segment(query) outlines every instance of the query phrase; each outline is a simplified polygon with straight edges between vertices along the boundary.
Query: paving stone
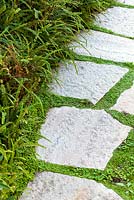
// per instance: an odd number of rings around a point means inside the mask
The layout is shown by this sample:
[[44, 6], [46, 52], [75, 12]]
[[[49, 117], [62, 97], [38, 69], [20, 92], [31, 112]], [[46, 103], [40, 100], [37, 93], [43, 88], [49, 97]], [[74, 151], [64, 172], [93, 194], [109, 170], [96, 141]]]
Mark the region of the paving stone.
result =
[[89, 32], [81, 32], [80, 36], [79, 34], [78, 37], [78, 41], [81, 41], [81, 44], [74, 42], [71, 44], [70, 43], [70, 48], [76, 53], [81, 55], [92, 56], [110, 60], [122, 62], [133, 62], [134, 60], [134, 40], [129, 39], [113, 35], [97, 31], [91, 31]]
[[45, 149], [39, 146], [36, 150], [39, 155], [38, 158], [44, 161], [58, 164], [74, 166], [79, 167], [83, 167], [100, 169], [104, 169], [112, 156], [113, 151], [126, 139], [131, 128], [120, 123], [103, 110], [80, 109], [76, 108], [66, 107], [59, 108], [54, 108], [49, 111], [45, 124], [43, 124], [41, 130], [41, 134], [49, 140], [43, 139], [38, 140], [40, 144], [46, 147]]
[[111, 109], [119, 111], [119, 112], [123, 112], [128, 113], [134, 115], [134, 84], [131, 88], [123, 92], [117, 101], [117, 102]]
[[76, 74], [76, 70], [73, 64], [68, 64], [67, 66], [63, 65], [61, 65], [58, 71], [58, 75], [57, 76], [58, 80], [60, 80], [60, 84], [59, 84], [54, 80], [50, 87], [52, 92], [59, 95], [83, 99], [87, 99], [91, 101], [94, 104], [98, 102], [109, 90], [110, 89], [121, 79], [126, 72], [128, 72], [128, 69], [122, 68], [118, 66], [97, 64], [90, 62], [76, 61], [75, 63], [77, 67], [78, 71]]
[[118, 0], [118, 2], [123, 3], [129, 5], [134, 5], [134, 0]]
[[134, 37], [134, 9], [125, 8], [117, 7], [116, 7], [108, 9], [105, 13], [99, 14], [96, 18], [96, 24], [104, 28], [110, 29], [111, 30], [116, 33], [126, 35], [124, 36], [129, 36]]
[[79, 178], [75, 177], [48, 172], [44, 172], [36, 175], [36, 177], [32, 183], [31, 181], [28, 185], [29, 190], [25, 191], [22, 196], [20, 200], [70, 200], [124, 200], [112, 190], [107, 188], [103, 185], [92, 180], [84, 179]]

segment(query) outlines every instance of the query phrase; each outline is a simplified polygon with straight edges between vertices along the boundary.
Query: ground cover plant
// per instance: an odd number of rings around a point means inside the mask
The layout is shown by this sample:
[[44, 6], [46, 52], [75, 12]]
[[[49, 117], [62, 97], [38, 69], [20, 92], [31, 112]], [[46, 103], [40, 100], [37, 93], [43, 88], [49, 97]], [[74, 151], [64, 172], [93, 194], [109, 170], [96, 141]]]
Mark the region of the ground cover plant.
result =
[[[49, 108], [56, 106], [67, 105], [74, 105], [78, 107], [91, 107], [92, 105], [88, 102], [71, 99], [62, 98], [51, 95], [47, 90], [47, 84], [52, 80], [52, 69], [58, 66], [59, 60], [74, 59], [74, 55], [68, 49], [67, 44], [76, 38], [75, 34], [87, 27], [90, 21], [91, 23], [95, 14], [114, 4], [114, 1], [108, 0], [47, 0], [0, 0], [0, 119], [1, 123], [0, 132], [0, 198], [3, 200], [10, 200], [17, 199], [27, 184], [30, 179], [31, 181], [37, 171], [45, 170], [56, 171], [57, 167], [46, 165], [45, 166], [36, 159], [35, 150], [38, 140], [40, 136], [39, 132], [40, 124], [44, 121], [45, 115]], [[133, 190], [133, 183], [131, 180], [129, 185], [125, 185], [127, 179], [132, 180], [132, 171], [127, 170], [127, 175], [124, 175], [126, 166], [124, 166], [124, 171], [119, 173], [117, 169], [111, 171], [109, 167], [104, 173], [97, 171], [90, 171], [82, 169], [64, 168], [65, 173], [72, 174], [78, 176], [92, 178], [104, 182], [108, 180], [107, 184], [111, 185], [110, 180], [119, 175], [123, 181], [113, 186], [122, 196], [123, 189], [128, 193], [128, 199], [131, 199]], [[128, 141], [127, 146], [121, 147], [123, 150], [127, 147], [127, 157], [132, 156], [132, 144], [133, 134]], [[99, 102], [98, 108], [108, 108], [110, 103], [105, 97], [103, 102]], [[118, 118], [122, 119], [122, 123], [128, 123], [124, 116], [120, 117], [118, 113], [113, 112], [112, 115]], [[112, 162], [118, 165], [118, 156], [122, 154], [122, 150]], [[130, 169], [132, 163], [128, 163], [128, 169]], [[121, 187], [119, 192], [116, 186]], [[130, 116], [132, 124], [134, 119]], [[130, 79], [127, 79], [128, 85]], [[128, 67], [133, 65], [128, 64]], [[122, 159], [122, 166], [124, 161]], [[62, 167], [59, 168], [61, 172]]]

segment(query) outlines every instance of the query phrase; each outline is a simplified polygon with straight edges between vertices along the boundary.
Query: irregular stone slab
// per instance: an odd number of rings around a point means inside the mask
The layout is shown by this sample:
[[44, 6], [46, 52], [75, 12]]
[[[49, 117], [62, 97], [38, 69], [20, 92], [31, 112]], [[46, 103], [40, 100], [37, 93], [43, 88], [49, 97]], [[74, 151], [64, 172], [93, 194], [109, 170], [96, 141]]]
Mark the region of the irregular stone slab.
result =
[[71, 44], [70, 43], [70, 48], [76, 53], [81, 55], [92, 56], [110, 60], [122, 62], [133, 62], [134, 60], [134, 40], [129, 39], [101, 32], [97, 31], [92, 31], [88, 32], [83, 32], [79, 35], [78, 36], [78, 41], [81, 41], [81, 44], [74, 42]]
[[38, 173], [35, 178], [34, 181], [29, 183], [28, 186], [29, 190], [25, 191], [20, 199], [21, 200], [121, 200], [123, 199], [112, 190], [107, 188], [103, 185], [92, 180], [84, 179], [79, 178], [75, 177], [48, 172], [44, 172], [42, 173]]
[[116, 33], [126, 35], [124, 36], [129, 36], [134, 37], [134, 9], [125, 8], [117, 7], [116, 7], [108, 9], [105, 13], [101, 14], [99, 14], [96, 19], [96, 24], [104, 28], [110, 29], [111, 30]]
[[134, 115], [134, 84], [131, 88], [123, 92], [117, 101], [117, 102], [111, 109], [119, 111], [119, 112], [123, 112], [128, 113]]
[[40, 144], [46, 147], [45, 149], [39, 146], [37, 149], [37, 153], [39, 154], [38, 158], [44, 161], [58, 164], [74, 166], [79, 167], [83, 167], [100, 169], [104, 169], [112, 156], [113, 151], [127, 138], [130, 127], [123, 125], [113, 118], [103, 110], [80, 109], [68, 107], [63, 107], [59, 108], [54, 108], [49, 111], [45, 124], [43, 124], [41, 130], [41, 134], [49, 140], [43, 139], [38, 140]]
[[129, 5], [134, 5], [134, 0], [118, 0], [118, 2], [123, 3]]
[[122, 68], [118, 66], [108, 65], [97, 64], [90, 62], [76, 61], [75, 63], [77, 67], [78, 71], [78, 73], [77, 74], [74, 65], [70, 64], [69, 63], [66, 67], [65, 65], [61, 65], [58, 72], [58, 80], [60, 80], [60, 84], [59, 84], [54, 80], [50, 87], [52, 92], [59, 95], [83, 99], [87, 99], [91, 101], [94, 104], [98, 102], [109, 90], [110, 89], [121, 79], [126, 72], [128, 72], [128, 69]]

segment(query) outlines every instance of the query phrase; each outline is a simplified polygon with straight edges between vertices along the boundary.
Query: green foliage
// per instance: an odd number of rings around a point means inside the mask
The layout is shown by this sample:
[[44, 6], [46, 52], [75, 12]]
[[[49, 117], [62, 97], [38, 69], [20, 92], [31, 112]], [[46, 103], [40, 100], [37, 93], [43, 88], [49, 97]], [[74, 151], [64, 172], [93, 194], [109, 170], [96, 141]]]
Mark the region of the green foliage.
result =
[[72, 52], [69, 51], [67, 44], [76, 37], [75, 34], [87, 27], [87, 21], [92, 21], [95, 13], [104, 10], [114, 2], [110, 0], [59, 0], [0, 0], [0, 121], [1, 125], [0, 130], [0, 197], [2, 200], [17, 199], [29, 180], [31, 180], [38, 169], [38, 162], [35, 153], [35, 149], [39, 137], [39, 128], [45, 116], [46, 111], [51, 107], [50, 103], [45, 103], [45, 110], [38, 93], [43, 82], [44, 85], [44, 91], [52, 78], [52, 69], [57, 66], [60, 60], [71, 59], [73, 58]]

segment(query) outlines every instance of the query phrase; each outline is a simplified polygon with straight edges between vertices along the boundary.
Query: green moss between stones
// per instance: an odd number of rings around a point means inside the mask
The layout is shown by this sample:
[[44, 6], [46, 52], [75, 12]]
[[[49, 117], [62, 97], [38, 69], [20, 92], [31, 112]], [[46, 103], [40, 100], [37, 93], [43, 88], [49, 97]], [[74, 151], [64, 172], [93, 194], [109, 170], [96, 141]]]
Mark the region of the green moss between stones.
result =
[[[46, 163], [43, 161], [39, 161], [39, 172], [50, 171], [55, 173], [59, 173], [83, 178], [92, 179], [102, 183], [109, 188], [113, 189], [116, 192], [125, 200], [132, 200], [134, 196], [134, 165], [133, 167], [134, 159], [134, 131], [132, 130], [129, 135], [127, 139], [121, 144], [121, 146], [116, 149], [111, 160], [109, 162], [105, 170], [104, 171], [100, 170], [83, 168], [78, 168], [71, 166], [66, 166], [55, 164], [50, 163]], [[81, 108], [104, 109], [116, 119], [122, 123], [129, 126], [134, 127], [134, 116], [129, 114], [119, 112], [114, 110], [108, 109], [113, 106], [116, 102], [122, 92], [131, 87], [134, 79], [134, 71], [132, 63], [121, 63], [109, 61], [91, 57], [79, 56], [77, 54], [77, 60], [81, 60], [90, 61], [103, 64], [111, 64], [120, 65], [123, 67], [127, 67], [130, 69], [128, 73], [98, 102], [95, 106], [91, 103], [86, 100], [83, 100], [55, 95], [48, 92], [46, 96], [43, 100], [45, 109], [49, 107], [73, 106]]]

